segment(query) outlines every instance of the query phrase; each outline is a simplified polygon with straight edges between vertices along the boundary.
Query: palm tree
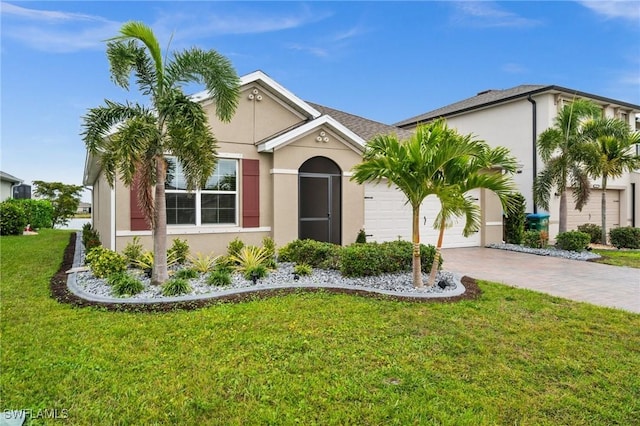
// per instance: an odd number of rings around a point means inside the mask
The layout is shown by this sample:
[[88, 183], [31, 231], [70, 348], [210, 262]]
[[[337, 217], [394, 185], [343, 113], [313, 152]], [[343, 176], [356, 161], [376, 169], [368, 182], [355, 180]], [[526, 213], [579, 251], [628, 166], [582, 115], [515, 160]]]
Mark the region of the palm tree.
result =
[[549, 201], [551, 192], [554, 191], [560, 195], [559, 218], [559, 232], [565, 232], [567, 227], [567, 201], [566, 188], [571, 184], [576, 209], [581, 210], [588, 200], [589, 194], [589, 179], [580, 162], [580, 150], [583, 144], [583, 140], [581, 136], [581, 126], [584, 121], [600, 114], [600, 108], [589, 100], [578, 99], [563, 107], [558, 113], [554, 121], [554, 126], [541, 133], [538, 139], [538, 152], [546, 166], [534, 180], [533, 189], [534, 202], [546, 210], [549, 210]]
[[389, 186], [394, 185], [403, 192], [412, 208], [412, 237], [413, 247], [412, 270], [414, 287], [422, 287], [419, 223], [421, 203], [430, 195], [438, 197], [442, 207], [434, 222], [434, 228], [440, 229], [435, 257], [428, 285], [433, 285], [439, 262], [444, 230], [451, 225], [455, 217], [464, 216], [466, 220], [463, 232], [465, 237], [479, 229], [480, 211], [473, 199], [465, 194], [474, 188], [486, 188], [496, 192], [505, 206], [508, 194], [514, 189], [509, 177], [505, 174], [485, 172], [493, 168], [500, 168], [513, 172], [517, 164], [505, 148], [490, 149], [484, 142], [474, 139], [471, 135], [461, 136], [454, 130], [449, 128], [444, 120], [438, 120], [417, 128], [415, 133], [407, 140], [401, 141], [394, 135], [375, 136], [366, 146], [362, 163], [355, 166], [352, 180], [362, 183], [370, 181], [379, 182], [385, 178]]
[[165, 154], [170, 153], [182, 164], [189, 190], [204, 184], [215, 168], [217, 142], [208, 124], [206, 115], [201, 105], [194, 102], [182, 92], [181, 85], [191, 83], [203, 84], [212, 95], [215, 103], [217, 117], [223, 121], [229, 121], [235, 112], [239, 96], [239, 79], [231, 63], [216, 51], [193, 48], [175, 53], [171, 59], [163, 58], [157, 39], [149, 27], [139, 22], [128, 22], [123, 25], [118, 36], [108, 40], [107, 50], [112, 80], [122, 88], [129, 90], [129, 79], [132, 72], [141, 94], [149, 98], [149, 107], [135, 103], [119, 103], [106, 100], [105, 105], [90, 109], [84, 119], [83, 138], [89, 152], [98, 158], [110, 185], [114, 186], [116, 177], [120, 177], [126, 186], [136, 185], [140, 207], [152, 228], [154, 259], [152, 283], [160, 284], [168, 279], [167, 264], [165, 185], [167, 168]]
[[604, 245], [607, 241], [606, 216], [606, 194], [607, 186], [609, 178], [618, 178], [628, 171], [640, 169], [640, 157], [633, 151], [636, 144], [640, 144], [640, 132], [632, 132], [628, 124], [621, 120], [610, 118], [602, 118], [585, 123], [583, 134], [587, 143], [582, 150], [582, 158], [587, 174], [594, 179], [601, 178], [601, 223], [602, 229], [601, 240]]

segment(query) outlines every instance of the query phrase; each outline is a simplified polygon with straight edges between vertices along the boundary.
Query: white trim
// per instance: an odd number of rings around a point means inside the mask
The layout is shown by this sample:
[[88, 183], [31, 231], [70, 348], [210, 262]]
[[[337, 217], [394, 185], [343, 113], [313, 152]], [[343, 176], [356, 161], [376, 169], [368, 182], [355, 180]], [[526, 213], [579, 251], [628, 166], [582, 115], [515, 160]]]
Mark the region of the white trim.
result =
[[339, 122], [328, 115], [325, 115], [317, 119], [307, 123], [257, 146], [258, 152], [271, 152], [287, 144], [313, 130], [323, 125], [327, 125], [349, 141], [353, 141], [355, 146], [361, 151], [364, 147], [366, 142], [360, 137]]
[[227, 153], [221, 152], [216, 155], [217, 158], [221, 158], [221, 159], [225, 158], [232, 159], [242, 159], [244, 158], [243, 154], [239, 153]]
[[277, 174], [294, 175], [298, 175], [298, 170], [292, 169], [270, 169], [270, 174]]
[[493, 222], [487, 222], [486, 221], [485, 226], [502, 226], [503, 224], [503, 222], [500, 222], [497, 221]]
[[[191, 225], [189, 226], [172, 225], [167, 227], [167, 235], [192, 235], [205, 234], [209, 235], [216, 234], [245, 233], [270, 232], [272, 227], [240, 228], [242, 227], [226, 227], [214, 228]], [[145, 236], [151, 236], [153, 231], [137, 231], [121, 230], [116, 233], [116, 237]]]
[[348, 171], [344, 171], [342, 175], [345, 177], [352, 177], [354, 174], [355, 173]]
[[[308, 117], [314, 119], [321, 116], [321, 113], [275, 81], [263, 72], [259, 70], [240, 77], [240, 87], [253, 83], [260, 82], [268, 88], [297, 108], [304, 112]], [[204, 102], [211, 99], [211, 94], [206, 90], [194, 94], [189, 97], [195, 102]]]
[[115, 182], [114, 185], [110, 190], [110, 202], [111, 206], [110, 223], [110, 249], [116, 251], [116, 203]]

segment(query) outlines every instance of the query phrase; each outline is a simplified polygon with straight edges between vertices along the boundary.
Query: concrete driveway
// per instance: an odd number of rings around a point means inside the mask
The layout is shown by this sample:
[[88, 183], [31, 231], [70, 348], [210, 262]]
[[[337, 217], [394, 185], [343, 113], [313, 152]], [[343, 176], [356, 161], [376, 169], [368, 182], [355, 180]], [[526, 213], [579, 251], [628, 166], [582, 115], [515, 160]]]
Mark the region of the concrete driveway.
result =
[[443, 249], [444, 269], [479, 279], [497, 282], [516, 287], [529, 289], [568, 299], [640, 313], [640, 269], [613, 266], [589, 262], [572, 260], [514, 252], [504, 250], [475, 247], [469, 248]]

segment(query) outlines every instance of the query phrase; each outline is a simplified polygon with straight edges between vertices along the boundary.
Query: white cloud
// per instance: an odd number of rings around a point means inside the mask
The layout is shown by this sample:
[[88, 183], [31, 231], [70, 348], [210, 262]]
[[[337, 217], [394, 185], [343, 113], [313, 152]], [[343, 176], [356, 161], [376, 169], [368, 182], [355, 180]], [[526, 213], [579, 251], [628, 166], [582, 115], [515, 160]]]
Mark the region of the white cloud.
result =
[[620, 0], [610, 0], [606, 1], [602, 0], [582, 0], [577, 3], [608, 19], [620, 18], [629, 20], [637, 24], [640, 20], [640, 2], [636, 1]]
[[90, 15], [64, 12], [28, 9], [5, 2], [0, 3], [2, 15], [13, 16], [38, 21], [52, 22], [71, 21], [77, 21], [81, 20], [88, 21], [105, 21], [103, 18]]
[[528, 72], [528, 69], [521, 65], [516, 63], [507, 63], [502, 66], [502, 70], [507, 73], [514, 74], [520, 74]]
[[454, 2], [456, 13], [453, 18], [454, 22], [461, 25], [469, 25], [477, 27], [532, 27], [540, 25], [540, 21], [519, 16], [515, 13], [504, 10], [498, 7], [494, 2], [486, 1], [470, 1], [466, 2]]
[[314, 46], [303, 45], [298, 43], [290, 43], [285, 46], [289, 49], [309, 53], [314, 56], [322, 58], [325, 58], [329, 56], [329, 52], [325, 49], [320, 47]]

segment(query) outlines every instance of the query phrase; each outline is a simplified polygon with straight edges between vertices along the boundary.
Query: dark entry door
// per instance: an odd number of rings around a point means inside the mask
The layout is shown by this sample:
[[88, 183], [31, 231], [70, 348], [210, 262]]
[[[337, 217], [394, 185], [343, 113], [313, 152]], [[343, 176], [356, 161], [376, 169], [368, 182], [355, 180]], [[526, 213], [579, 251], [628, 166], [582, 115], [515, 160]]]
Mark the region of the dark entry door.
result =
[[[304, 164], [299, 173], [299, 239], [310, 239], [338, 244], [341, 244], [341, 184], [340, 175], [333, 173], [304, 172]], [[336, 167], [334, 162], [333, 167]]]

